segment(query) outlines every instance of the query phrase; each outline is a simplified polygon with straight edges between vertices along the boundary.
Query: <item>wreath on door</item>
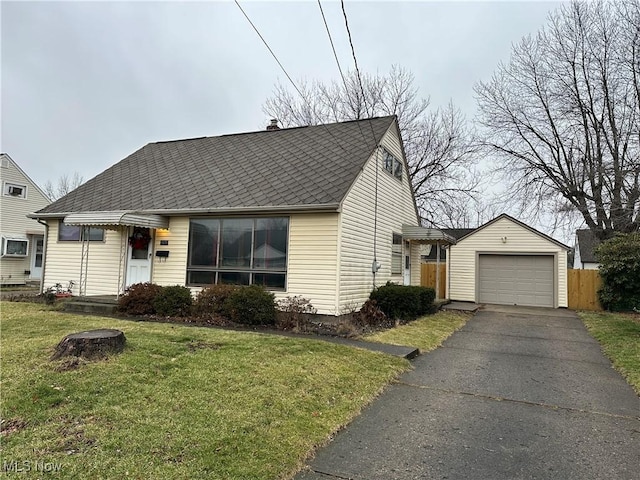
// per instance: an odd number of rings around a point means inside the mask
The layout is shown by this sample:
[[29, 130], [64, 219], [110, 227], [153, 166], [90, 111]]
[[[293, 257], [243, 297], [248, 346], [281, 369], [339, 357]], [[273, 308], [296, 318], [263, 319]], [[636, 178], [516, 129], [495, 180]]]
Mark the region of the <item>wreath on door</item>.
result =
[[133, 235], [129, 237], [129, 245], [134, 249], [140, 249], [142, 250], [147, 249], [151, 239], [148, 229], [135, 229]]

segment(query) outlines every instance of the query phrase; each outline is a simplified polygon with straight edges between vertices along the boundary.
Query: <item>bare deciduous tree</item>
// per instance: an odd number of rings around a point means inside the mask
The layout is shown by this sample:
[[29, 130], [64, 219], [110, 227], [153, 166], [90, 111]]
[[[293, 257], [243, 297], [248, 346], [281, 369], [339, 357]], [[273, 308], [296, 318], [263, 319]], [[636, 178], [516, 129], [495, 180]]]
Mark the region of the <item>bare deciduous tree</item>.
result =
[[475, 166], [478, 160], [479, 149], [473, 132], [468, 126], [460, 110], [450, 104], [445, 108], [433, 110], [429, 108], [429, 100], [419, 97], [413, 75], [401, 67], [393, 66], [388, 75], [362, 75], [362, 89], [355, 72], [347, 72], [343, 82], [334, 81], [328, 84], [320, 82], [299, 82], [300, 94], [293, 92], [280, 84], [276, 85], [273, 96], [266, 100], [262, 110], [270, 117], [278, 119], [284, 127], [300, 126], [367, 118], [375, 116], [397, 115], [409, 166], [409, 171], [421, 215], [426, 224], [437, 225], [449, 222], [443, 210], [449, 205], [460, 202], [459, 198], [474, 199], [479, 181]]
[[74, 172], [71, 177], [65, 174], [58, 178], [55, 187], [51, 180], [48, 180], [44, 185], [43, 189], [46, 195], [53, 201], [54, 201], [64, 196], [81, 185], [84, 181], [82, 176], [78, 172]]
[[481, 122], [486, 128], [486, 142], [500, 159], [499, 168], [505, 174], [524, 210], [535, 216], [551, 214], [557, 224], [578, 217], [602, 239], [616, 231], [627, 232], [640, 230], [640, 2], [636, 0], [573, 2], [561, 7], [549, 17], [548, 25], [536, 35], [526, 37], [513, 48], [510, 62], [499, 66], [491, 80], [476, 85]]

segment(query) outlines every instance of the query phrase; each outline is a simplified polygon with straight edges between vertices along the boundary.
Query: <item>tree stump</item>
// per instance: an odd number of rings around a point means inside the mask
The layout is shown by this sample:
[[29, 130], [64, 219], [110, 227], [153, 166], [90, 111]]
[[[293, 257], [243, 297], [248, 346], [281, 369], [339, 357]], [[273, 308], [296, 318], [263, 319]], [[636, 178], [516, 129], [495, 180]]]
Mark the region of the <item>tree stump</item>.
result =
[[62, 340], [56, 347], [55, 351], [50, 360], [56, 360], [62, 357], [67, 356], [83, 357], [89, 359], [100, 358], [105, 356], [109, 353], [117, 353], [123, 351], [126, 340], [125, 336], [123, 332], [115, 329], [100, 329], [75, 333], [66, 336]]

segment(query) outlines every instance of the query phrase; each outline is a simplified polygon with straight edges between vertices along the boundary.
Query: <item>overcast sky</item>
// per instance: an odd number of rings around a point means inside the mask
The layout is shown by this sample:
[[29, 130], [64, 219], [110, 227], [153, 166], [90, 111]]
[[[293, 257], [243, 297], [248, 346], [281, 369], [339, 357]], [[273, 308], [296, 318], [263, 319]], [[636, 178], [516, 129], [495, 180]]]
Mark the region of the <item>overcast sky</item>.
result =
[[[1, 2], [1, 115], [1, 151], [9, 154], [38, 185], [78, 171], [86, 181], [149, 142], [259, 130], [268, 124], [261, 106], [278, 81], [286, 83], [287, 79], [235, 4], [231, 2]], [[548, 13], [559, 3], [539, 2], [347, 2], [346, 9], [361, 71], [387, 73], [391, 65], [398, 64], [413, 72], [422, 96], [429, 96], [434, 107], [453, 101], [471, 118], [475, 112], [473, 84], [489, 77], [499, 62], [508, 60], [512, 43], [544, 26]], [[294, 80], [337, 79], [338, 72], [316, 1], [282, 2], [240, 2]], [[353, 68], [339, 2], [322, 0], [343, 69]]]

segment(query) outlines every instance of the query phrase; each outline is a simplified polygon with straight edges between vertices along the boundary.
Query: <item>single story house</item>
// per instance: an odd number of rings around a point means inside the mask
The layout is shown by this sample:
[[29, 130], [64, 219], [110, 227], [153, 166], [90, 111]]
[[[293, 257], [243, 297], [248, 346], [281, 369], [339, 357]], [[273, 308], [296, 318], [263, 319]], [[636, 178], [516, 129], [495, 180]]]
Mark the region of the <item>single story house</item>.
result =
[[7, 153], [1, 153], [0, 158], [0, 184], [2, 188], [2, 194], [0, 198], [0, 230], [1, 238], [0, 277], [2, 285], [23, 285], [29, 282], [39, 282], [42, 274], [45, 227], [33, 219], [27, 218], [27, 214], [44, 207], [50, 203], [49, 198]]
[[449, 247], [447, 259], [448, 298], [453, 300], [495, 304], [552, 307], [567, 307], [567, 254], [569, 247], [506, 214], [502, 214], [459, 239], [456, 244]]
[[259, 284], [271, 289], [277, 298], [298, 295], [308, 298], [320, 314], [337, 316], [360, 307], [374, 287], [390, 282], [420, 285], [420, 244], [426, 242], [452, 243], [454, 239], [438, 230], [420, 227], [402, 141], [395, 115], [363, 120], [294, 128], [280, 129], [273, 123], [265, 131], [150, 143], [55, 202], [30, 216], [48, 224], [45, 254], [44, 286], [75, 281], [74, 295], [120, 295], [130, 285], [144, 281], [164, 285], [187, 285], [194, 293], [205, 286], [218, 283]]
[[573, 265], [573, 269], [598, 269], [600, 265], [596, 258], [594, 253], [596, 248], [600, 243], [593, 233], [590, 229], [581, 229], [576, 231], [575, 249]]

